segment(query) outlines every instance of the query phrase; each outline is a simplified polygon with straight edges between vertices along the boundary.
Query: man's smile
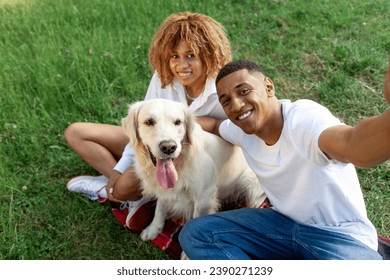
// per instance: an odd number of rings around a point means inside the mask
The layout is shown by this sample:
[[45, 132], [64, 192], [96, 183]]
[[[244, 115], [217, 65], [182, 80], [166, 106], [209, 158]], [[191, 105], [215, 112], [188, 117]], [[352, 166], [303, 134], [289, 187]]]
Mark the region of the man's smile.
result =
[[245, 119], [249, 117], [253, 112], [253, 110], [250, 110], [244, 113], [237, 117], [239, 118], [236, 119], [240, 120], [240, 121]]

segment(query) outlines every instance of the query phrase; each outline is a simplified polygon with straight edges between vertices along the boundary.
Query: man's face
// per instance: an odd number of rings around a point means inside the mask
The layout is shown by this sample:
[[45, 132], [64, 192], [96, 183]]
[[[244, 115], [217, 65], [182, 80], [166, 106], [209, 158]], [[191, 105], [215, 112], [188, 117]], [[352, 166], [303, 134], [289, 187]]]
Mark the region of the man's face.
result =
[[232, 73], [219, 80], [217, 86], [217, 93], [221, 104], [226, 114], [231, 121], [242, 129], [246, 134], [255, 134], [260, 135], [266, 126], [271, 117], [271, 112], [270, 97], [274, 97], [274, 89], [272, 81], [260, 73], [250, 73], [245, 69], [243, 69]]

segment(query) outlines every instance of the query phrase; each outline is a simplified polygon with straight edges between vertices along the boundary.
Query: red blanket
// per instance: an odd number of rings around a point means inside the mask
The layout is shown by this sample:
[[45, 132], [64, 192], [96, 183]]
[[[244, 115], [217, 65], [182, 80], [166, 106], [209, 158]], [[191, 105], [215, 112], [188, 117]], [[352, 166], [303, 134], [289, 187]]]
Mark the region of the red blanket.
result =
[[[180, 258], [182, 250], [180, 245], [178, 241], [178, 237], [184, 223], [183, 219], [178, 219], [174, 220], [170, 219], [165, 222], [163, 232], [154, 239], [150, 241], [161, 249], [167, 253], [169, 257], [176, 260]], [[151, 222], [153, 218], [155, 209], [155, 201], [150, 201], [137, 210], [137, 211], [134, 215], [132, 220], [130, 224], [126, 226], [126, 219], [128, 212], [128, 208], [120, 209], [120, 205], [116, 203], [111, 203], [112, 211], [114, 215], [121, 224], [125, 227], [129, 228], [133, 233], [140, 234], [144, 228], [146, 228]], [[262, 208], [270, 207], [269, 201], [267, 200], [259, 207]]]

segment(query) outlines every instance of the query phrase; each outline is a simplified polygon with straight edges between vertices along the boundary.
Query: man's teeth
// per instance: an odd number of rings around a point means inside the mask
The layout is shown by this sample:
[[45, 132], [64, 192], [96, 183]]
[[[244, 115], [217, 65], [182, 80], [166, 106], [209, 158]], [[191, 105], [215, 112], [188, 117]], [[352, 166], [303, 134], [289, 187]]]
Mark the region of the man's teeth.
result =
[[246, 118], [251, 115], [252, 111], [249, 111], [243, 114], [238, 117], [239, 120], [242, 120]]

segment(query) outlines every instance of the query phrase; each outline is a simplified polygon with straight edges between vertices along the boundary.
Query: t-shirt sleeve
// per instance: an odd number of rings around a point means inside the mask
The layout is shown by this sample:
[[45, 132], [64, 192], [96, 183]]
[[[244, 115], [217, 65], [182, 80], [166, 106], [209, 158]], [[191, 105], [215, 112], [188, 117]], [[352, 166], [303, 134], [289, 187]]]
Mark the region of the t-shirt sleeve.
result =
[[146, 100], [155, 99], [159, 98], [159, 94], [161, 90], [161, 82], [156, 72], [155, 72], [152, 77], [146, 94], [144, 99]]
[[339, 119], [332, 115], [330, 111], [326, 107], [309, 100], [302, 100], [300, 101], [296, 101], [288, 113], [287, 118], [288, 131], [295, 147], [305, 158], [317, 164], [324, 165], [328, 164], [330, 160], [326, 156], [319, 147], [318, 141], [321, 134], [324, 130], [330, 127], [343, 124]]
[[235, 145], [239, 145], [239, 135], [241, 135], [241, 129], [234, 124], [228, 119], [226, 119], [220, 124], [219, 129], [219, 133], [222, 138], [227, 141]]

